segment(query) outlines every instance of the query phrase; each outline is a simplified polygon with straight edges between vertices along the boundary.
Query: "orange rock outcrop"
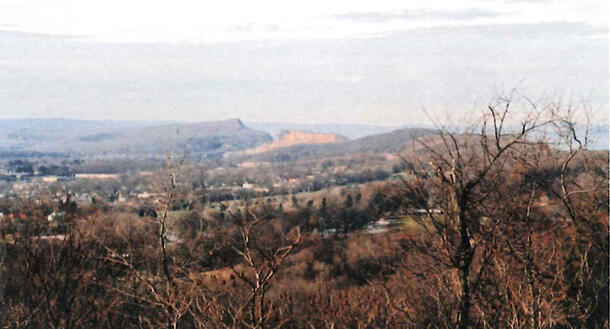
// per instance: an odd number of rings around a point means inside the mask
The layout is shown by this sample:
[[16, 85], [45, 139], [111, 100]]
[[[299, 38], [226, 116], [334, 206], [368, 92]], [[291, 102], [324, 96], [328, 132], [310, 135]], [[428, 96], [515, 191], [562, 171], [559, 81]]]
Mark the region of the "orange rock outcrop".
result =
[[292, 132], [287, 132], [281, 135], [271, 143], [260, 146], [254, 149], [251, 149], [245, 152], [251, 154], [261, 153], [284, 147], [301, 144], [322, 144], [337, 143], [345, 141], [345, 138], [334, 134], [325, 134], [296, 131], [290, 131]]

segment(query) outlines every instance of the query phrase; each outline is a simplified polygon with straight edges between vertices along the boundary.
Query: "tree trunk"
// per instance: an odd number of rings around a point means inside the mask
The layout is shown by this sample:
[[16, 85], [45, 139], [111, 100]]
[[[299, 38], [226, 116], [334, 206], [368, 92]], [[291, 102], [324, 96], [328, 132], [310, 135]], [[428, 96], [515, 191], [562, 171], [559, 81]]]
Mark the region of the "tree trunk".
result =
[[459, 278], [462, 289], [460, 297], [460, 304], [458, 318], [458, 329], [467, 329], [470, 323], [469, 315], [471, 304], [471, 289], [469, 277], [473, 256], [473, 249], [470, 240], [470, 234], [466, 217], [467, 198], [465, 196], [461, 196], [458, 201], [459, 213], [458, 219], [460, 230], [460, 240], [458, 260], [459, 260]]

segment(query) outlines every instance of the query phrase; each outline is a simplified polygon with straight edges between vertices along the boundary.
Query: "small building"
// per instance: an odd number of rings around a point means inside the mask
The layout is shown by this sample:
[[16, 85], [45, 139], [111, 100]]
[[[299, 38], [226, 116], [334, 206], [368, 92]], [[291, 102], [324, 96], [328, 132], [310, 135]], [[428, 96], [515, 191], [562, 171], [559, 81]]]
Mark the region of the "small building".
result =
[[84, 173], [80, 174], [75, 174], [76, 179], [84, 179], [101, 180], [118, 179], [120, 175], [116, 174], [87, 174]]
[[43, 176], [42, 179], [43, 182], [48, 183], [54, 183], [58, 181], [58, 177], [56, 176]]

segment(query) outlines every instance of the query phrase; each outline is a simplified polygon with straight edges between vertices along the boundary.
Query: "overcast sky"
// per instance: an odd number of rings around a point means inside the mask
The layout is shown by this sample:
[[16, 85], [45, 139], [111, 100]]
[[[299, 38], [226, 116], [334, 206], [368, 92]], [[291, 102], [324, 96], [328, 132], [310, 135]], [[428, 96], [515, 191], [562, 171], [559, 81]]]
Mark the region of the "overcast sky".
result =
[[87, 119], [129, 119], [202, 121], [240, 118], [248, 121], [343, 122], [391, 125], [426, 122], [422, 109], [435, 113], [450, 111], [465, 113], [484, 106], [494, 95], [517, 86], [532, 97], [547, 96], [589, 100], [599, 110], [598, 120], [608, 121], [608, 6], [605, 1], [383, 1], [218, 1], [212, 7], [204, 1], [130, 1], [34, 0], [2, 0], [0, 4], [0, 118], [61, 117]]

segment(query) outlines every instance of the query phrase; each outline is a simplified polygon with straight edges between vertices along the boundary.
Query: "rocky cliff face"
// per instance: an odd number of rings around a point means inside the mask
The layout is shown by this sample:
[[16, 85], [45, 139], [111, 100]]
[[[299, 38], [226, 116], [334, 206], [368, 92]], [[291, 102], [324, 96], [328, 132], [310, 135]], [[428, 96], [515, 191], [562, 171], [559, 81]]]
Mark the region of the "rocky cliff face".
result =
[[347, 138], [333, 134], [323, 134], [298, 131], [291, 131], [283, 133], [271, 143], [260, 146], [256, 148], [247, 150], [245, 154], [255, 154], [267, 152], [275, 149], [303, 144], [322, 144], [341, 143], [347, 141]]

